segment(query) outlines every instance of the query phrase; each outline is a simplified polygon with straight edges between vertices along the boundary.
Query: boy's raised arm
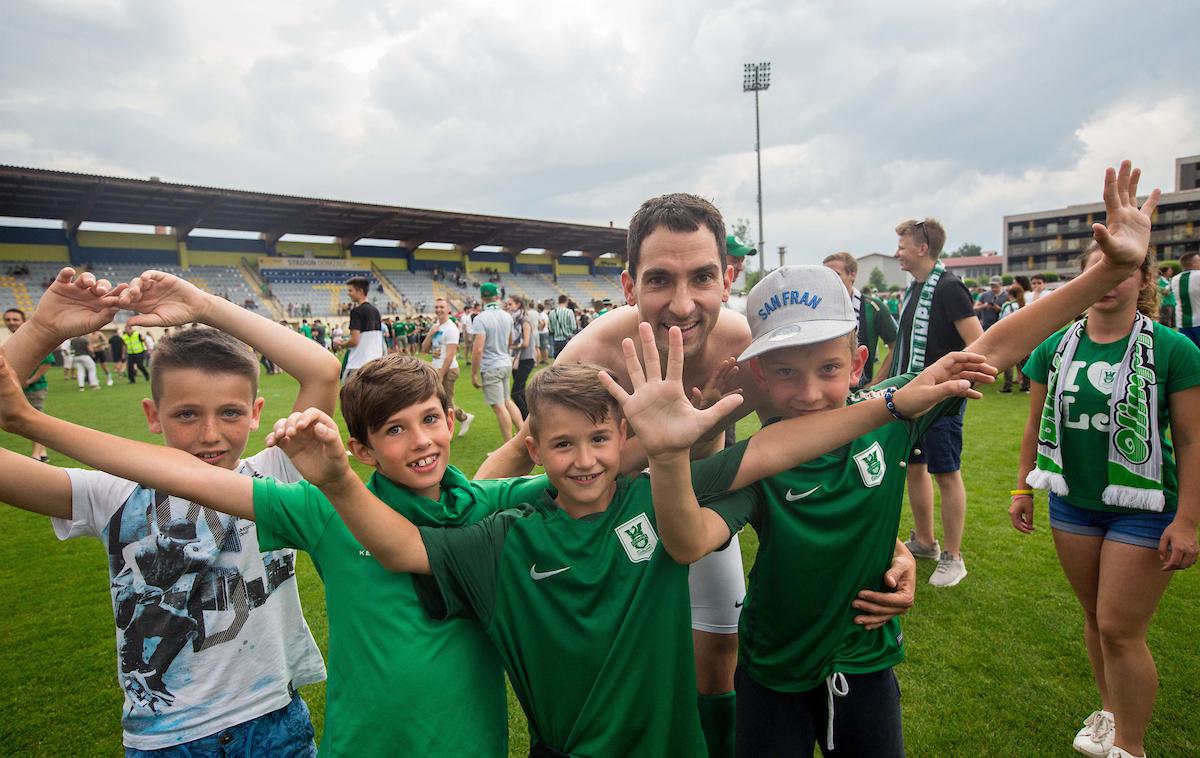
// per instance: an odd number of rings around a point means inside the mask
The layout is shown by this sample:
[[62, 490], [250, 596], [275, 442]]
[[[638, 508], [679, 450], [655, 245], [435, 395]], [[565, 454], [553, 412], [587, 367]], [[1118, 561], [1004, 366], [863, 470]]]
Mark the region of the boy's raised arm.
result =
[[28, 320], [5, 344], [5, 352], [10, 367], [20, 377], [28, 377], [42, 359], [67, 339], [90, 333], [110, 323], [120, 308], [118, 298], [127, 285], [121, 284], [114, 288], [106, 279], [98, 279], [89, 271], [76, 276], [74, 268], [66, 267], [61, 270], [39, 300], [38, 306]]
[[617, 401], [627, 422], [634, 428], [648, 459], [653, 503], [660, 536], [667, 551], [676, 562], [689, 564], [712, 552], [730, 539], [730, 528], [715, 511], [700, 508], [692, 483], [690, 453], [692, 446], [708, 431], [743, 402], [740, 395], [730, 395], [719, 399], [706, 409], [698, 409], [688, 399], [682, 384], [683, 364], [682, 334], [677, 326], [669, 330], [666, 373], [663, 377], [651, 327], [644, 322], [638, 326], [645, 363], [645, 371], [630, 338], [623, 340], [622, 349], [634, 392], [629, 394], [606, 372], [599, 372], [600, 380]]
[[380, 564], [394, 572], [430, 574], [428, 556], [418, 528], [399, 513], [390, 508], [371, 493], [350, 468], [337, 426], [328, 415], [316, 408], [311, 408], [279, 420], [267, 438], [267, 444], [277, 446], [285, 453], [307, 481], [318, 487], [329, 500], [352, 533]]
[[70, 519], [72, 515], [72, 490], [70, 480], [65, 470], [7, 450], [0, 447], [0, 501], [21, 509], [53, 518]]
[[340, 367], [338, 360], [321, 345], [303, 335], [226, 300], [204, 292], [185, 280], [164, 272], [151, 270], [134, 279], [120, 298], [121, 307], [139, 311], [139, 315], [130, 318], [128, 323], [143, 326], [175, 326], [195, 321], [220, 329], [256, 349], [300, 382], [300, 388], [292, 411], [315, 407], [329, 414], [333, 414], [338, 390]]
[[[731, 489], [739, 489], [759, 480], [782, 472], [840, 447], [894, 419], [883, 398], [874, 398], [845, 407], [784, 420], [766, 427], [751, 438]], [[986, 363], [983, 355], [955, 351], [930, 365], [905, 386], [895, 391], [893, 401], [898, 415], [908, 419], [919, 417], [944, 400], [953, 397], [978, 399], [983, 396], [972, 387], [974, 383], [992, 383], [997, 370]]]
[[1103, 258], [1054, 293], [1054, 297], [1042, 297], [998, 322], [965, 349], [984, 355], [989, 363], [1001, 370], [1011, 366], [1032, 352], [1040, 343], [1091, 305], [1135, 271], [1148, 253], [1152, 217], [1161, 193], [1155, 188], [1139, 210], [1137, 203], [1137, 188], [1141, 169], [1132, 168], [1129, 160], [1121, 162], [1119, 172], [1109, 167], [1106, 171], [1103, 194], [1106, 211], [1106, 224], [1093, 224], [1094, 238], [1103, 253]]
[[[53, 448], [97, 469], [241, 518], [253, 519], [252, 478], [204, 462], [184, 451], [126, 439], [61, 420], [37, 411], [29, 405], [6, 361], [0, 356], [0, 427]], [[68, 506], [65, 517], [71, 517]]]

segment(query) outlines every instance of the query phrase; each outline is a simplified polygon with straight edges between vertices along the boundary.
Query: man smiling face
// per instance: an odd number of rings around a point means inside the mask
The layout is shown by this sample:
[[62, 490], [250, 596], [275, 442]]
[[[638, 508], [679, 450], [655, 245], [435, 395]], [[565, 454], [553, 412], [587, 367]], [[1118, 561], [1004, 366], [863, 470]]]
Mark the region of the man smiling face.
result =
[[637, 307], [640, 319], [653, 325], [656, 342], [660, 352], [666, 354], [669, 328], [677, 325], [683, 333], [685, 358], [701, 351], [720, 314], [722, 303], [728, 298], [732, 281], [728, 270], [723, 271], [718, 243], [711, 231], [704, 225], [694, 231], [677, 233], [662, 225], [649, 234], [641, 243], [636, 279], [631, 278], [626, 271], [622, 277], [627, 303]]

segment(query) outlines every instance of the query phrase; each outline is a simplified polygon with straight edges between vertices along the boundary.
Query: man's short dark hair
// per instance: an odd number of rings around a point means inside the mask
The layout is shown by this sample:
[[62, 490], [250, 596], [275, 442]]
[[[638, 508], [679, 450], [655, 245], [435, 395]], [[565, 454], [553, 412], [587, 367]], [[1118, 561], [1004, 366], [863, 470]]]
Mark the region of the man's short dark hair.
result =
[[367, 277], [356, 276], [346, 280], [345, 284], [358, 290], [365, 294], [370, 292], [370, 281]]
[[5, 310], [4, 313], [6, 315], [9, 313], [14, 313], [18, 314], [21, 318], [23, 322], [27, 320], [26, 314], [22, 310], [18, 308], [13, 307]]
[[1035, 274], [1030, 277], [1031, 282], [1035, 280], [1041, 281], [1045, 284], [1046, 278], [1044, 274], [1038, 273], [1040, 274]]
[[1179, 261], [1180, 265], [1186, 268], [1195, 257], [1200, 256], [1200, 252], [1194, 251], [1189, 251], [1180, 256]]
[[627, 258], [629, 275], [636, 280], [641, 245], [648, 236], [661, 227], [677, 233], [693, 232], [704, 226], [712, 233], [718, 250], [721, 272], [725, 272], [727, 265], [726, 231], [721, 214], [711, 203], [698, 196], [686, 193], [671, 193], [646, 200], [631, 219], [627, 237]]
[[352, 374], [340, 391], [341, 410], [350, 436], [364, 445], [368, 444], [368, 433], [382, 427], [390, 417], [398, 411], [436, 396], [444, 411], [448, 410], [448, 399], [438, 373], [429, 363], [400, 353], [394, 353], [367, 363]]
[[560, 294], [557, 299], [558, 305], [565, 305], [568, 301], [569, 298], [564, 294]]
[[209, 327], [191, 329], [180, 329], [158, 340], [152, 353], [149, 367], [152, 398], [157, 402], [161, 398], [164, 380], [164, 372], [175, 369], [194, 369], [213, 374], [231, 374], [247, 378], [251, 382], [252, 397], [258, 393], [259, 364], [249, 346], [229, 334]]

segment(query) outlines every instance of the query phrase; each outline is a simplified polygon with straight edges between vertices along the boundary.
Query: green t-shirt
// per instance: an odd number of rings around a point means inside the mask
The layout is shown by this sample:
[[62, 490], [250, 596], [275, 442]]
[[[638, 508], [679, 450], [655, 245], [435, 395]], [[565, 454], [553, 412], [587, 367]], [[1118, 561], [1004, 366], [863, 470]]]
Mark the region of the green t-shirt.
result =
[[1161, 305], [1164, 307], [1175, 307], [1177, 302], [1175, 295], [1170, 286], [1170, 279], [1160, 276], [1157, 281], [1158, 286], [1161, 298]]
[[[1062, 450], [1063, 468], [1069, 491], [1064, 499], [1076, 507], [1109, 512], [1145, 512], [1102, 503], [1101, 495], [1107, 483], [1107, 465], [1109, 446], [1109, 405], [1115, 373], [1124, 357], [1128, 341], [1127, 335], [1114, 342], [1097, 345], [1085, 332], [1081, 336], [1072, 364], [1061, 368], [1060, 381], [1065, 381], [1063, 396], [1064, 408]], [[1158, 423], [1162, 448], [1165, 511], [1174, 512], [1177, 506], [1177, 476], [1172, 444], [1168, 436], [1170, 395], [1200, 384], [1200, 349], [1182, 334], [1155, 322], [1153, 343], [1158, 395]], [[1050, 362], [1066, 328], [1049, 337], [1033, 351], [1022, 372], [1032, 380], [1043, 384], [1047, 382]]]
[[302, 324], [300, 328], [300, 332], [307, 338], [312, 339], [312, 329], [311, 325], [307, 324]]
[[[427, 610], [435, 617], [476, 617], [501, 654], [514, 690], [528, 718], [533, 739], [577, 758], [696, 756], [706, 754], [697, 710], [687, 566], [675, 562], [659, 544], [648, 476], [618, 479], [617, 491], [605, 512], [575, 520], [553, 502], [553, 490], [463, 529], [422, 528], [433, 577], [417, 579]], [[746, 447], [744, 443], [692, 465], [693, 487], [699, 493], [714, 494], [726, 490], [736, 474]]]
[[[308, 551], [324, 583], [329, 623], [328, 675], [324, 732], [320, 748], [322, 756], [381, 756], [420, 755], [507, 756], [507, 703], [500, 660], [477, 624], [464, 620], [432, 621], [422, 610], [410, 575], [392, 573], [376, 562], [354, 537], [320, 490], [305, 482], [286, 484], [263, 478], [254, 482], [254, 504], [260, 545], [264, 551], [288, 547]], [[465, 479], [455, 468], [448, 466], [439, 502], [414, 495], [376, 472], [367, 485], [379, 498], [417, 525], [468, 525], [510, 505]]]
[[[747, 522], [754, 526], [760, 542], [739, 624], [739, 665], [759, 684], [782, 693], [812, 690], [834, 673], [863, 674], [882, 670], [904, 661], [903, 635], [897, 618], [872, 631], [854, 623], [853, 599], [862, 588], [887, 592], [882, 580], [894, 553], [906, 478], [907, 459], [918, 439], [938, 419], [958, 412], [963, 401], [952, 397], [913, 422], [891, 422], [835, 451], [703, 505], [717, 509], [735, 533]], [[905, 385], [914, 375], [909, 372], [853, 397], [851, 403], [877, 396], [879, 387]]]
[[[43, 390], [48, 390], [48, 383], [44, 373], [38, 380], [26, 386], [23, 391], [27, 394]], [[46, 356], [37, 366], [45, 365], [54, 366], [56, 362], [52, 354]], [[36, 373], [36, 367], [33, 373]]]

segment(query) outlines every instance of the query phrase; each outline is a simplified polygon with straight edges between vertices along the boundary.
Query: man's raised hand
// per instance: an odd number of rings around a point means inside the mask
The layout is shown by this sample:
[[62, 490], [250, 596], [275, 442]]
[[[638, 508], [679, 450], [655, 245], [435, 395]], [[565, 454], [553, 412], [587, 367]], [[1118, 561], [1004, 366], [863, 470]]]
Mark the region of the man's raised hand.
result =
[[895, 393], [894, 401], [900, 414], [907, 418], [915, 418], [922, 415], [943, 400], [954, 396], [977, 400], [983, 396], [972, 387], [974, 383], [993, 383], [998, 370], [986, 362], [986, 355], [959, 351], [950, 353], [928, 366], [907, 384]]
[[1140, 177], [1140, 169], [1132, 168], [1129, 159], [1120, 164], [1119, 170], [1106, 169], [1103, 193], [1106, 215], [1106, 224], [1096, 223], [1092, 225], [1094, 237], [1107, 259], [1113, 264], [1124, 267], [1137, 267], [1148, 252], [1151, 228], [1151, 219], [1159, 201], [1160, 189], [1154, 189], [1139, 210], [1137, 203], [1137, 188]]
[[648, 457], [652, 458], [672, 455], [687, 451], [711, 428], [740, 405], [743, 399], [739, 394], [721, 398], [703, 411], [694, 407], [685, 393], [682, 381], [683, 369], [682, 333], [676, 326], [669, 331], [666, 373], [664, 378], [652, 330], [648, 323], [639, 324], [639, 338], [641, 342], [643, 359], [639, 360], [633, 341], [627, 338], [622, 343], [622, 349], [633, 392], [628, 394], [607, 372], [599, 372], [600, 380], [617, 401], [627, 422], [633, 427]]
[[153, 270], [149, 270], [132, 280], [120, 298], [120, 308], [138, 311], [138, 315], [131, 317], [127, 323], [136, 326], [178, 326], [203, 319], [206, 302], [206, 294], [190, 283], [169, 273]]
[[266, 445], [279, 447], [289, 458], [306, 481], [320, 487], [336, 482], [345, 475], [352, 474], [336, 423], [324, 412], [316, 408], [310, 408], [302, 412], [295, 412], [277, 421], [266, 439]]

